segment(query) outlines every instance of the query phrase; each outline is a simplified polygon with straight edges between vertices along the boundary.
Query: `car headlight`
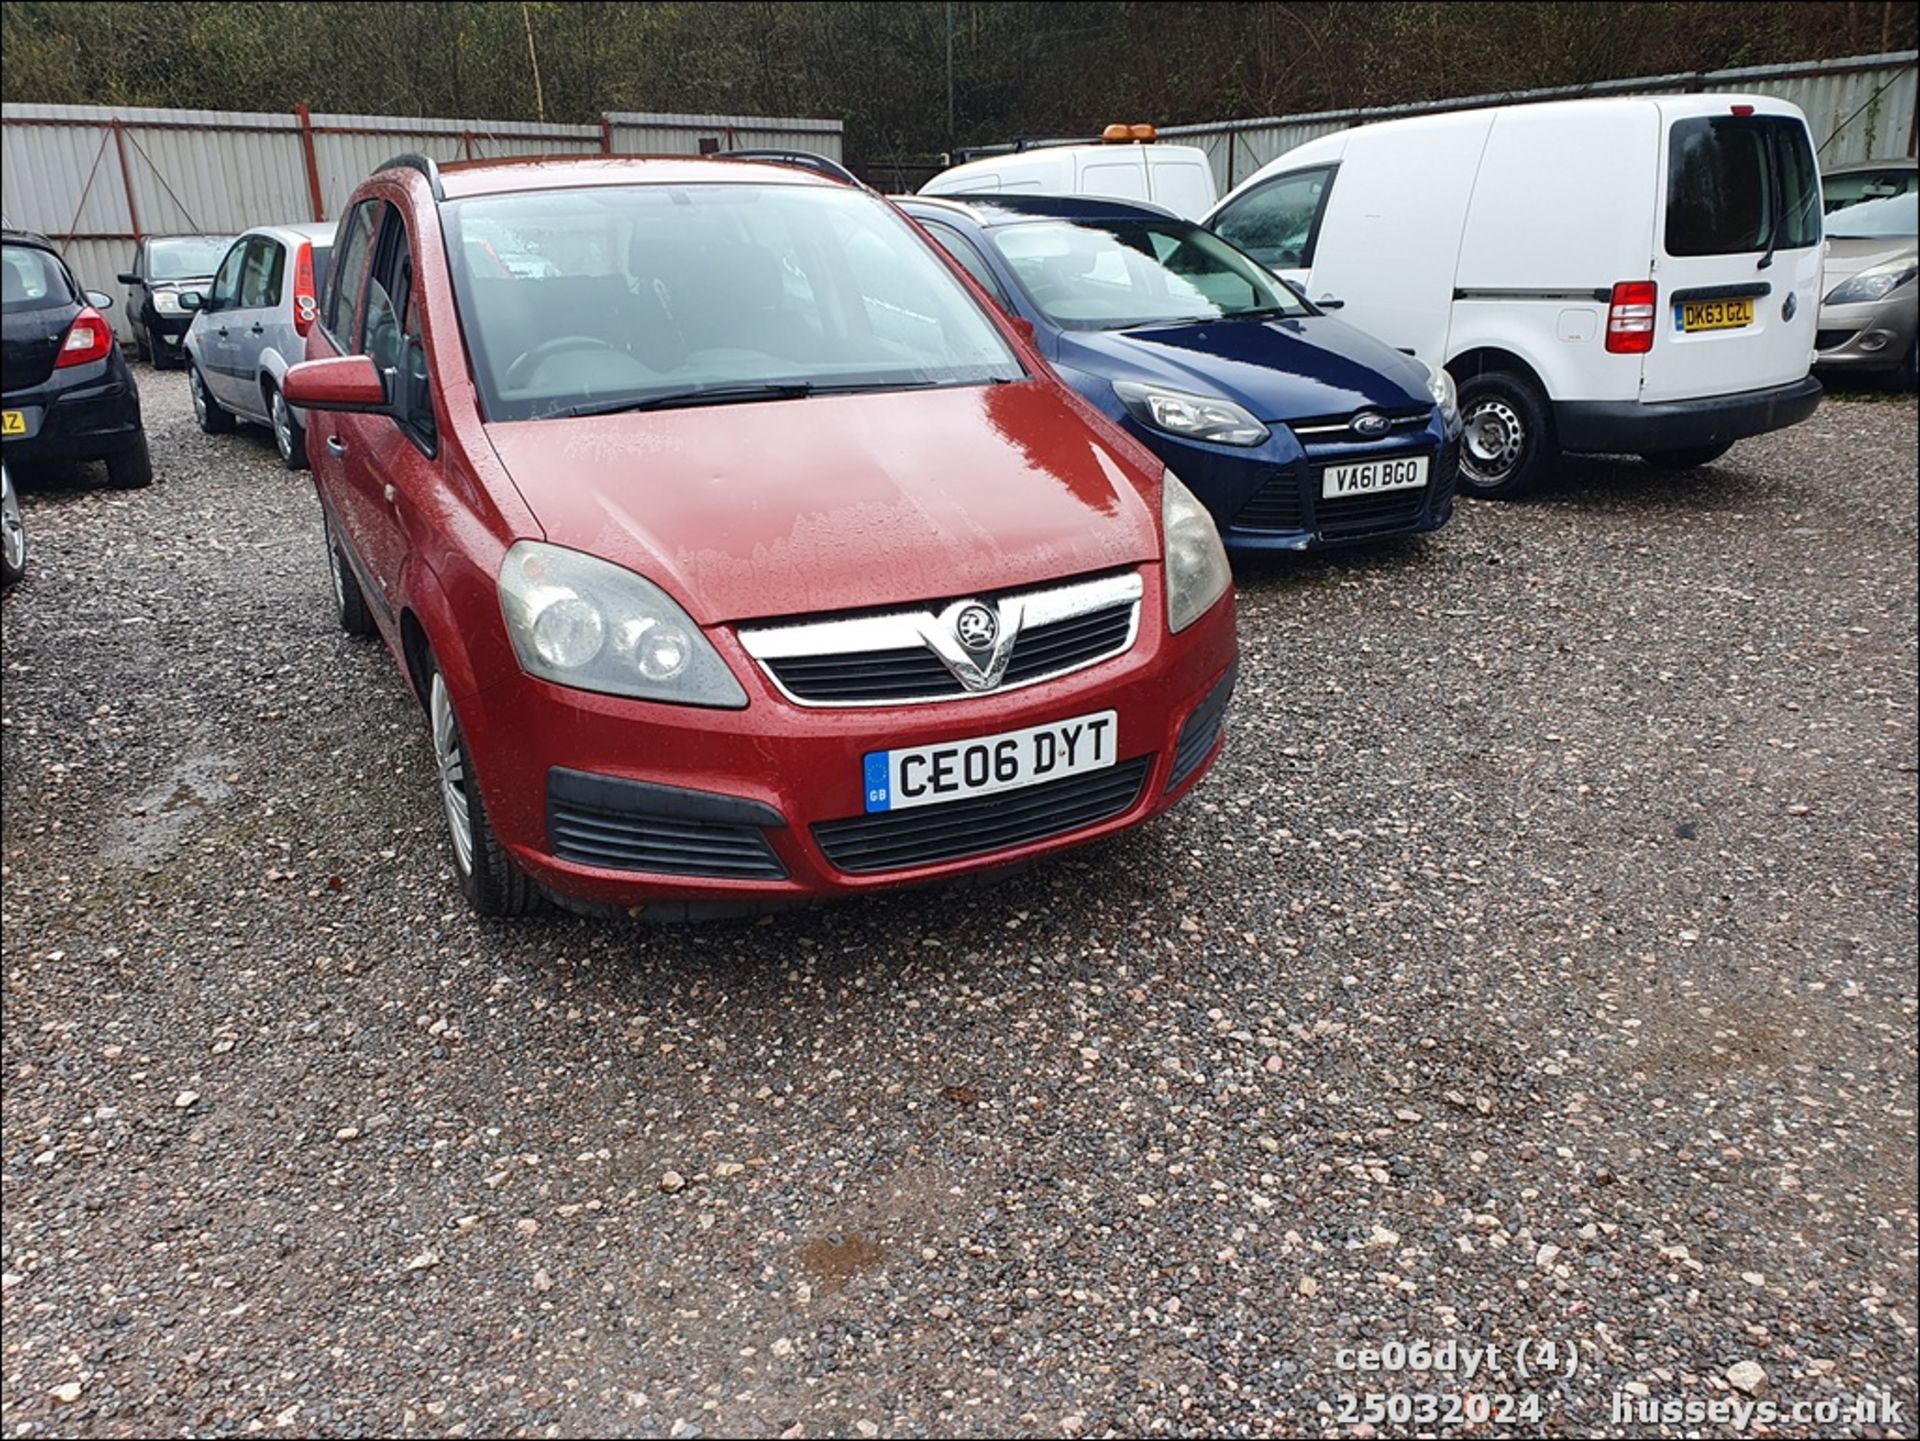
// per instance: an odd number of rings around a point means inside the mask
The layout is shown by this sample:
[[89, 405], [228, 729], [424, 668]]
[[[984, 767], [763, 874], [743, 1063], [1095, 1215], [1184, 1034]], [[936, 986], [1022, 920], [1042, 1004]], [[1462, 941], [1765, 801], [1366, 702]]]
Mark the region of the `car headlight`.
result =
[[577, 689], [685, 705], [742, 709], [748, 698], [733, 674], [687, 613], [654, 583], [615, 564], [572, 550], [523, 539], [510, 548], [498, 575], [502, 610], [521, 668], [531, 675]]
[[1177, 634], [1202, 616], [1224, 593], [1232, 580], [1229, 564], [1217, 529], [1209, 513], [1169, 469], [1163, 472], [1163, 516], [1164, 562], [1169, 630]]
[[1445, 422], [1450, 426], [1458, 422], [1459, 417], [1456, 386], [1451, 376], [1444, 368], [1428, 365], [1427, 389], [1434, 403], [1441, 411]]
[[1209, 397], [1131, 381], [1115, 381], [1114, 390], [1128, 410], [1140, 423], [1181, 437], [1243, 447], [1259, 445], [1269, 437], [1268, 428], [1239, 405], [1220, 397]]
[[1913, 263], [1895, 262], [1859, 272], [1840, 284], [1826, 295], [1823, 304], [1848, 304], [1878, 301], [1915, 277], [1918, 268]]
[[155, 312], [164, 315], [177, 315], [186, 313], [179, 300], [176, 292], [161, 290], [150, 293]]

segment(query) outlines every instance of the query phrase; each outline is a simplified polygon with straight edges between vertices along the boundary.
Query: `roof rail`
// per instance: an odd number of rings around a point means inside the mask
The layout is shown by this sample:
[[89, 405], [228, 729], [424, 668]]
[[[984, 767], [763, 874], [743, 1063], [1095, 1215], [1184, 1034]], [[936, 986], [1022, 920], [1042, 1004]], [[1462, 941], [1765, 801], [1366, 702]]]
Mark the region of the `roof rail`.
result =
[[433, 199], [437, 202], [442, 202], [445, 198], [438, 167], [431, 158], [416, 152], [406, 152], [391, 157], [382, 163], [377, 169], [407, 168], [415, 170], [425, 176], [429, 183]]
[[841, 163], [818, 153], [794, 149], [774, 148], [752, 148], [722, 152], [706, 158], [782, 164], [812, 171], [823, 176], [850, 184], [862, 189], [869, 188]]

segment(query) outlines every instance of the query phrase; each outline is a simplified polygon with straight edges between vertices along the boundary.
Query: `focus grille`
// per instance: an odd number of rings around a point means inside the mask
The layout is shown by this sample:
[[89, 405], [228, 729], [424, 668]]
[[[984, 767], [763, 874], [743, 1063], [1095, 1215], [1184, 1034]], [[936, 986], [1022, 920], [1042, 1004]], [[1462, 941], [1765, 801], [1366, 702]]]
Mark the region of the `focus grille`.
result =
[[905, 869], [990, 853], [1083, 829], [1122, 814], [1136, 803], [1153, 757], [1143, 756], [1103, 770], [1019, 790], [938, 805], [816, 824], [811, 832], [830, 862], [842, 872], [861, 873]]
[[1232, 518], [1229, 528], [1276, 532], [1301, 531], [1304, 527], [1300, 480], [1294, 469], [1276, 471], [1266, 483]]

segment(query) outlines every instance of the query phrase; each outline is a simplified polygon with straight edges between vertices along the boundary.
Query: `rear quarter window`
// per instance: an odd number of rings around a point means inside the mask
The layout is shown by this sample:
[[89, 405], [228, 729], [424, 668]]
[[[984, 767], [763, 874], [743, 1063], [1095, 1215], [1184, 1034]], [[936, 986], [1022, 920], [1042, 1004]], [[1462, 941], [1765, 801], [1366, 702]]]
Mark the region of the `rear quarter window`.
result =
[[7, 314], [67, 306], [74, 303], [76, 298], [58, 259], [34, 246], [6, 245], [0, 263], [0, 300]]

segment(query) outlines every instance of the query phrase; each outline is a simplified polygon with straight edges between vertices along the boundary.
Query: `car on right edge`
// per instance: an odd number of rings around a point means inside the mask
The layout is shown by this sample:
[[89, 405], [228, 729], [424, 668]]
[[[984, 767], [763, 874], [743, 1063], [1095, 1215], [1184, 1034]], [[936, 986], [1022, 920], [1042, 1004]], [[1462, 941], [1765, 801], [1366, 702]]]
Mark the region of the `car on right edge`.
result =
[[1821, 189], [1805, 119], [1798, 107], [1769, 96], [1733, 94], [1592, 99], [1469, 110], [1372, 124], [1324, 136], [1288, 152], [1231, 192], [1204, 223], [1378, 340], [1452, 373], [1464, 424], [1460, 485], [1465, 494], [1513, 498], [1536, 485], [1561, 452], [1637, 453], [1655, 467], [1683, 469], [1710, 463], [1740, 439], [1800, 422], [1814, 411], [1822, 388], [1809, 374], [1821, 288]]
[[1920, 193], [1908, 192], [1849, 204], [1826, 215], [1827, 253], [1816, 343], [1816, 364], [1825, 372], [1888, 374], [1907, 389], [1914, 388], [1920, 352], [1920, 280]]

